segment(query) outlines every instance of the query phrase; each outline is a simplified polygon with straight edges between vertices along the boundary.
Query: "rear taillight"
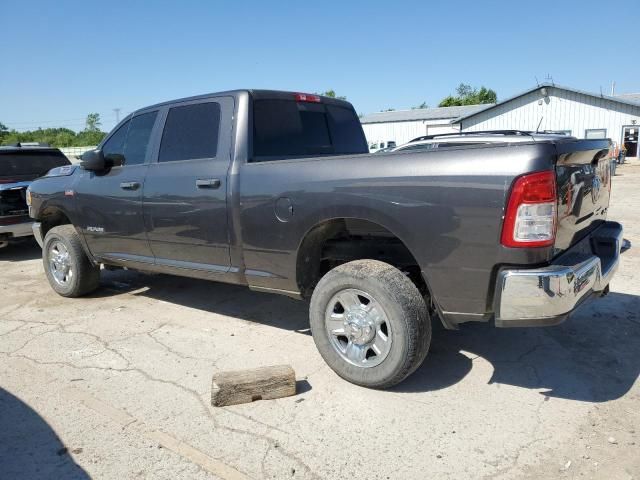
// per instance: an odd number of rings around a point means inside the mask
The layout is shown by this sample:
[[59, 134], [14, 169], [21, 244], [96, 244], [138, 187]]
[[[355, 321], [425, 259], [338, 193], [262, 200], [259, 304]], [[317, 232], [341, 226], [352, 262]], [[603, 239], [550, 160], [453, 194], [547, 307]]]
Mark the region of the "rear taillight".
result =
[[321, 103], [321, 99], [320, 96], [316, 95], [301, 93], [296, 93], [295, 96], [296, 101], [303, 102]]
[[503, 225], [501, 240], [502, 245], [509, 247], [539, 247], [553, 245], [555, 241], [557, 201], [556, 196], [556, 179], [553, 171], [544, 171], [521, 176], [514, 181], [507, 204]]

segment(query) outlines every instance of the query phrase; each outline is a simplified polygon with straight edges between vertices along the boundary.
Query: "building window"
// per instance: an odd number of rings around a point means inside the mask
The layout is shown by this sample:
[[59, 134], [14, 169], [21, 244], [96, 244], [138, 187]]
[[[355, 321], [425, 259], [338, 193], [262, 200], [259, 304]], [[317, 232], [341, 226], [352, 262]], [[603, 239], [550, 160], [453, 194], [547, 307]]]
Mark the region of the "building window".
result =
[[602, 139], [607, 138], [606, 129], [586, 129], [585, 132], [585, 139]]

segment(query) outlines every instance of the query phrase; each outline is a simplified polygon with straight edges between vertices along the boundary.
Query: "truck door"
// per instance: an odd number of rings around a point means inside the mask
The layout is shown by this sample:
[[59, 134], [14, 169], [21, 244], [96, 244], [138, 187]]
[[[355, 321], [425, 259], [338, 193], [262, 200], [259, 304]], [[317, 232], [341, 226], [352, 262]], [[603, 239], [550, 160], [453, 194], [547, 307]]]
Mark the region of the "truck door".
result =
[[229, 232], [227, 222], [227, 177], [230, 164], [232, 124], [234, 101], [230, 96], [171, 104], [164, 112], [165, 119], [157, 155], [150, 165], [143, 192], [143, 207], [148, 239], [157, 264], [212, 273], [223, 273], [229, 270]]
[[125, 158], [125, 164], [100, 173], [85, 171], [73, 190], [64, 194], [74, 195], [80, 221], [78, 226], [82, 231], [90, 250], [95, 256], [120, 260], [152, 262], [153, 258], [146, 236], [142, 213], [142, 193], [148, 158], [148, 147], [156, 120], [159, 111], [149, 111], [137, 115], [122, 124], [116, 131], [112, 133], [102, 146], [103, 154], [122, 154]]

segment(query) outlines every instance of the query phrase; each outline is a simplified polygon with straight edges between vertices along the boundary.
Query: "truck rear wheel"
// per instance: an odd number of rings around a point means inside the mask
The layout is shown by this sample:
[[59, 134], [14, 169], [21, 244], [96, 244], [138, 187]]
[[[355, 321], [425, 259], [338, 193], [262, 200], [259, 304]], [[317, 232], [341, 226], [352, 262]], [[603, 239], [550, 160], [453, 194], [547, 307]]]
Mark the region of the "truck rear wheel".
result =
[[98, 288], [100, 277], [100, 266], [93, 265], [83, 250], [78, 234], [72, 225], [62, 225], [53, 228], [46, 234], [43, 244], [43, 258], [44, 268], [49, 282], [54, 291], [63, 297], [77, 297], [85, 295]]
[[315, 343], [325, 361], [342, 378], [359, 385], [374, 388], [388, 388], [402, 381], [419, 367], [427, 354], [431, 338], [431, 324], [425, 302], [415, 285], [401, 272], [391, 265], [375, 260], [356, 260], [332, 269], [320, 280], [313, 293], [310, 306], [310, 324]]

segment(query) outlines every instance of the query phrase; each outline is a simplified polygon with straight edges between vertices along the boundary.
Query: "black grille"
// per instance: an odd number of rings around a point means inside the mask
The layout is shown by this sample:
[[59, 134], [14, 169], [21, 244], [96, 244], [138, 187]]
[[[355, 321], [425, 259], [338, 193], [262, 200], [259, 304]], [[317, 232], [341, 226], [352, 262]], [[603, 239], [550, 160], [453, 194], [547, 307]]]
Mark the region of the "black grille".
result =
[[26, 203], [26, 187], [0, 191], [0, 217], [13, 216], [23, 216], [28, 215], [28, 207]]

